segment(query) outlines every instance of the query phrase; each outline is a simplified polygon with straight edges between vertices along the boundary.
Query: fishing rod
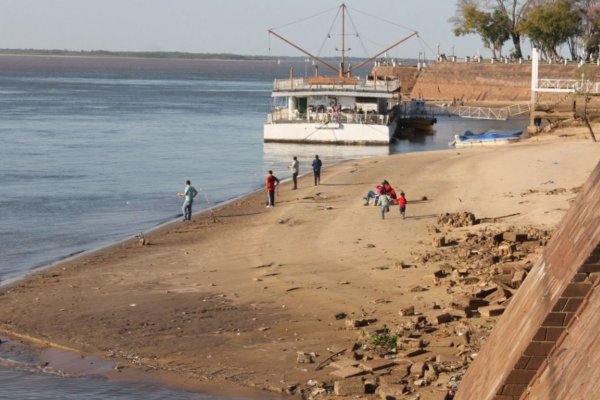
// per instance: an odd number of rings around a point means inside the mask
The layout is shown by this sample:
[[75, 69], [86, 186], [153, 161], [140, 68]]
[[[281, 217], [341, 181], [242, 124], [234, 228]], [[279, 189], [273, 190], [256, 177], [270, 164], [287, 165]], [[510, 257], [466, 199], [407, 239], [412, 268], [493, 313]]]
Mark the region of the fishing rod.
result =
[[207, 203], [208, 209], [211, 215], [214, 224], [215, 223], [220, 222], [213, 210], [213, 209], [206, 193], [202, 188], [199, 188], [199, 191], [202, 192], [203, 195]]

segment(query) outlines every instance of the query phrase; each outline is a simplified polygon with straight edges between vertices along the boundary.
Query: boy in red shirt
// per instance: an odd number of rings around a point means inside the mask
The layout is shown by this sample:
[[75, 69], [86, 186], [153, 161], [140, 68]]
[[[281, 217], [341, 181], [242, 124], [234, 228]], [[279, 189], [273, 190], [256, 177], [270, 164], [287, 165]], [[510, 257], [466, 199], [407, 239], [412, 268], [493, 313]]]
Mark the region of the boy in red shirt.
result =
[[269, 170], [266, 179], [266, 187], [268, 194], [267, 208], [273, 208], [275, 204], [275, 189], [279, 182], [278, 178], [276, 178], [271, 170]]
[[397, 200], [398, 201], [400, 214], [401, 214], [403, 219], [405, 219], [405, 213], [407, 201], [405, 197], [405, 195], [403, 191], [402, 193], [401, 191], [400, 196]]

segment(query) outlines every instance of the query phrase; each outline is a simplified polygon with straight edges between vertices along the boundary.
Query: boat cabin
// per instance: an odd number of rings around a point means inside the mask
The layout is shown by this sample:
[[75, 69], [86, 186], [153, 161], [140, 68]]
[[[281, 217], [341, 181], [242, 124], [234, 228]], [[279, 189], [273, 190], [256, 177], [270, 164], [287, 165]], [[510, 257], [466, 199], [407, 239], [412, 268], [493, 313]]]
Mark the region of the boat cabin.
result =
[[355, 77], [338, 77], [316, 76], [315, 77], [282, 79], [275, 80], [272, 95], [274, 102], [273, 110], [268, 117], [268, 123], [321, 122], [335, 121], [349, 123], [361, 123], [388, 124], [388, 113], [390, 109], [391, 99], [399, 93], [400, 85], [399, 80], [380, 81]]

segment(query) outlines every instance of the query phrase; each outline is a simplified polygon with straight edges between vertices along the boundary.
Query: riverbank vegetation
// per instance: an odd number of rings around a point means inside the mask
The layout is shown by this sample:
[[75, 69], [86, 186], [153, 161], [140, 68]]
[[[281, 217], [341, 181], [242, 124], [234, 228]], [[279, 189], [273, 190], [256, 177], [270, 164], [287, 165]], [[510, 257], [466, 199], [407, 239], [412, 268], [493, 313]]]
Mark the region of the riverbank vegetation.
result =
[[559, 51], [560, 47], [566, 45], [571, 59], [597, 60], [600, 55], [600, 0], [595, 0], [458, 0], [456, 14], [450, 21], [454, 26], [454, 34], [458, 36], [473, 34], [479, 35], [485, 47], [490, 49], [494, 58], [503, 57], [502, 53], [505, 43], [511, 38], [513, 48], [510, 52], [510, 57], [522, 58], [521, 44], [526, 37], [531, 41], [532, 45], [541, 50], [542, 54], [545, 58], [557, 61], [562, 58]]

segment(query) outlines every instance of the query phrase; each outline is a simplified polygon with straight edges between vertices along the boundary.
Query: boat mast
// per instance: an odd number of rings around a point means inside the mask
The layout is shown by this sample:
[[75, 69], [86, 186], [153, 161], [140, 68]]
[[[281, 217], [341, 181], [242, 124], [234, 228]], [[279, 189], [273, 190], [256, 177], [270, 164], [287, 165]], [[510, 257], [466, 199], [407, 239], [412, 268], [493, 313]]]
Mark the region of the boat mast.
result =
[[341, 11], [341, 56], [339, 74], [340, 78], [343, 78], [345, 74], [344, 68], [345, 54], [345, 13], [346, 7], [344, 3], [342, 3], [340, 7]]
[[[338, 10], [341, 12], [341, 58], [339, 64], [339, 69], [332, 65], [331, 65], [321, 58], [311, 53], [275, 32], [273, 29], [269, 29], [268, 33], [278, 38], [306, 55], [315, 61], [323, 65], [329, 69], [338, 73], [340, 78], [351, 77], [351, 70], [345, 71], [345, 17], [347, 6], [343, 2]], [[367, 64], [386, 52], [396, 47], [413, 36], [418, 36], [418, 32], [414, 31], [412, 33], [388, 47], [355, 66], [353, 69], [356, 70]]]

